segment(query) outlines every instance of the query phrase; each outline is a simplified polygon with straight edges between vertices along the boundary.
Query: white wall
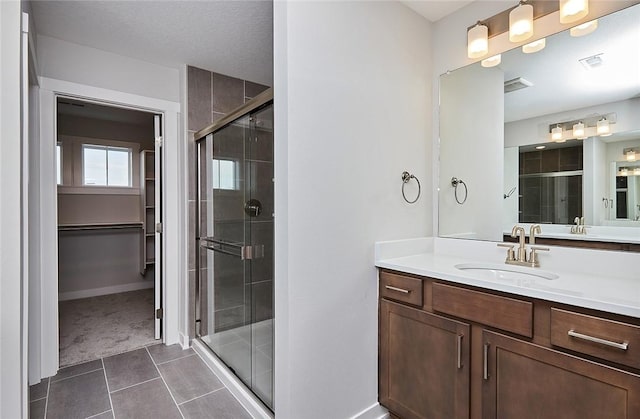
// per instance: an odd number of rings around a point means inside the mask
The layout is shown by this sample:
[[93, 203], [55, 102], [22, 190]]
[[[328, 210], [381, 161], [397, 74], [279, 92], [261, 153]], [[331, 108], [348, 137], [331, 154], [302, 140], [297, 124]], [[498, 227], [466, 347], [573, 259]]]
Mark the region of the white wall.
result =
[[26, 357], [23, 336], [28, 333], [23, 315], [23, 286], [22, 248], [23, 238], [21, 234], [22, 223], [21, 196], [22, 183], [21, 154], [21, 4], [16, 1], [2, 1], [0, 5], [0, 174], [0, 372], [0, 418], [26, 418], [28, 413], [26, 404], [28, 395], [27, 379], [25, 375]]
[[180, 102], [179, 87], [179, 70], [76, 44], [41, 35], [38, 38], [38, 60], [41, 72], [40, 76], [124, 92], [176, 102]]
[[[431, 87], [431, 24], [398, 2], [276, 2], [274, 16], [275, 84], [276, 259], [275, 310], [276, 349], [275, 410], [279, 418], [347, 418], [377, 404], [377, 275], [373, 263], [374, 241], [430, 235], [431, 191]], [[422, 196], [416, 205], [404, 203], [401, 193], [401, 174], [404, 169], [415, 174], [422, 184]]]

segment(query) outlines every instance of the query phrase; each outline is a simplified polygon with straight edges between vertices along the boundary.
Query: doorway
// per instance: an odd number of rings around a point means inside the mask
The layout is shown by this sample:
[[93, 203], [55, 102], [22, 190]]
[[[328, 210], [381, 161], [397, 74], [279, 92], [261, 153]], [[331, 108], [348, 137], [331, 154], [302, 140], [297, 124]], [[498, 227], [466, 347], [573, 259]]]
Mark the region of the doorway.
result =
[[156, 343], [161, 338], [162, 302], [162, 237], [162, 115], [64, 96], [56, 96], [56, 153], [58, 246], [59, 366], [63, 367], [97, 359]]

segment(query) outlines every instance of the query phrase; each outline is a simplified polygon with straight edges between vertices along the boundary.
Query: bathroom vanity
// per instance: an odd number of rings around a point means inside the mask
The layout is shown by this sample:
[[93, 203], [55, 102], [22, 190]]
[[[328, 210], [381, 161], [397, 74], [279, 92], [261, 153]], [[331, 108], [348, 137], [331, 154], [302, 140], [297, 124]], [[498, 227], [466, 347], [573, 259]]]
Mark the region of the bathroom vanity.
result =
[[[640, 282], [632, 277], [605, 278], [585, 272], [557, 269], [560, 263], [547, 256], [547, 261], [556, 276], [540, 277], [535, 268], [520, 268], [492, 277], [479, 269], [461, 270], [460, 267], [490, 268], [495, 265], [472, 265], [452, 251], [437, 252], [438, 243], [409, 256], [385, 255], [377, 248], [376, 265], [379, 269], [379, 401], [398, 418], [639, 418], [640, 412]], [[494, 262], [497, 253], [486, 243], [475, 252], [461, 252]], [[571, 257], [581, 250], [555, 248], [558, 258]], [[591, 251], [587, 258], [598, 258], [597, 252]], [[493, 274], [501, 271], [499, 259]], [[632, 260], [628, 253], [618, 256]]]

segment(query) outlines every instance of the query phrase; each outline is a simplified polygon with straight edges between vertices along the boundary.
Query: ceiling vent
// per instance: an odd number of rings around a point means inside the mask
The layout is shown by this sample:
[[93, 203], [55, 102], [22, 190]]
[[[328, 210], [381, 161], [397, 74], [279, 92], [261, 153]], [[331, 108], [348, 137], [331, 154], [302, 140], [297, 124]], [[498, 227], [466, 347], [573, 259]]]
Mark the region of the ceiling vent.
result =
[[507, 93], [533, 86], [533, 83], [523, 78], [520, 77], [513, 79], [504, 82], [504, 93]]
[[603, 65], [604, 62], [602, 57], [603, 53], [599, 54], [584, 58], [578, 60], [586, 70], [589, 70], [597, 68]]

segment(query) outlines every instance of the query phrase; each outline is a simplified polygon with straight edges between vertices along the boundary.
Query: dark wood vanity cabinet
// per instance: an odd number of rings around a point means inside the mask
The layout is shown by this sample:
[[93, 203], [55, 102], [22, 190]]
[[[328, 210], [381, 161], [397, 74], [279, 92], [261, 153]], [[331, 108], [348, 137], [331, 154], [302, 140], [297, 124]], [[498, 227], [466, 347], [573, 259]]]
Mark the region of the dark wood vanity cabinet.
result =
[[402, 418], [443, 418], [460, 419], [469, 417], [469, 328], [467, 324], [452, 320], [393, 302], [382, 300], [380, 304], [380, 402]]
[[[581, 419], [640, 419], [640, 358], [637, 351], [640, 344], [640, 320], [582, 309], [538, 300], [448, 283], [437, 280], [380, 270], [379, 363], [379, 401], [397, 418], [422, 418]], [[574, 337], [571, 332], [603, 339], [614, 345], [594, 342]], [[624, 350], [616, 346], [616, 342], [628, 346]]]

